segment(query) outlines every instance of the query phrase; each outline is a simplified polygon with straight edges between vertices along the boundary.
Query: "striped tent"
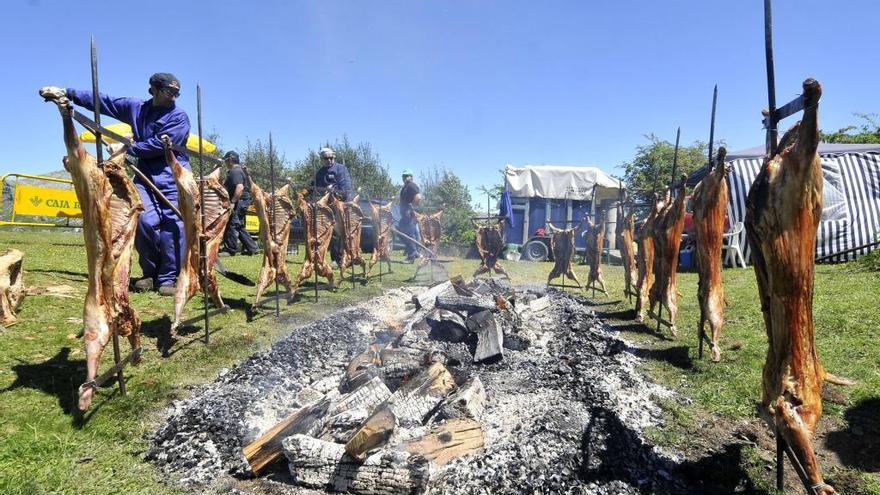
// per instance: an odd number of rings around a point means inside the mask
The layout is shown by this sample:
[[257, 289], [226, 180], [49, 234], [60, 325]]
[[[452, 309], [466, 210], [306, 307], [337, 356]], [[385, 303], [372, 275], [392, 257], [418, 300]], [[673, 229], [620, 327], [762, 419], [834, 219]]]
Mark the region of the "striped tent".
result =
[[[880, 235], [880, 145], [856, 144], [821, 144], [818, 149], [824, 178], [823, 189], [823, 211], [817, 234], [816, 258], [831, 255], [875, 241]], [[727, 159], [731, 166], [729, 181], [730, 199], [728, 213], [732, 225], [745, 219], [747, 195], [764, 159], [764, 147], [758, 147], [727, 154]], [[833, 257], [829, 261], [836, 262], [852, 260], [871, 251], [871, 248], [863, 248], [853, 252]], [[746, 260], [751, 260], [745, 234], [739, 240]]]

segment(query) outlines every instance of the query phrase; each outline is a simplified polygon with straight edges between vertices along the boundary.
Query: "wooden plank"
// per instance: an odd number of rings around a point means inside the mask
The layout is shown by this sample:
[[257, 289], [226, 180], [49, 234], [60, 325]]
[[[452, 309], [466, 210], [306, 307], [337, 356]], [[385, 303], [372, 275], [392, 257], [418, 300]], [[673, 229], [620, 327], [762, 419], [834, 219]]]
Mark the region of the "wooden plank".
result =
[[467, 326], [469, 330], [477, 334], [478, 341], [474, 355], [474, 361], [478, 363], [483, 362], [497, 362], [503, 358], [503, 334], [491, 311], [482, 311], [468, 318], [467, 322]]
[[412, 301], [415, 305], [417, 309], [433, 309], [438, 296], [448, 291], [454, 290], [452, 283], [450, 281], [446, 281], [428, 289], [418, 295], [412, 295]]
[[482, 451], [484, 444], [484, 438], [480, 423], [471, 419], [452, 419], [434, 427], [424, 436], [403, 442], [396, 447], [401, 450], [422, 456], [437, 465], [443, 465], [458, 457], [465, 455]]
[[421, 425], [428, 414], [449, 394], [454, 391], [456, 386], [453, 377], [442, 363], [436, 362], [401, 386], [388, 400], [389, 406], [400, 423], [406, 425]]
[[383, 446], [388, 440], [397, 424], [397, 420], [393, 412], [390, 408], [386, 407], [381, 409], [368, 418], [364, 424], [345, 445], [345, 452], [354, 459], [361, 460], [365, 460], [367, 451]]
[[495, 309], [496, 305], [493, 299], [482, 297], [473, 297], [453, 295], [443, 295], [437, 297], [436, 304], [436, 308], [457, 311], [463, 311], [469, 313], [476, 313], [485, 310]]
[[321, 419], [326, 415], [331, 402], [326, 396], [320, 400], [300, 409], [280, 422], [256, 440], [243, 448], [242, 453], [249, 464], [254, 474], [259, 475], [267, 466], [278, 458], [282, 452], [282, 440], [291, 435], [303, 433], [312, 433], [320, 423]]

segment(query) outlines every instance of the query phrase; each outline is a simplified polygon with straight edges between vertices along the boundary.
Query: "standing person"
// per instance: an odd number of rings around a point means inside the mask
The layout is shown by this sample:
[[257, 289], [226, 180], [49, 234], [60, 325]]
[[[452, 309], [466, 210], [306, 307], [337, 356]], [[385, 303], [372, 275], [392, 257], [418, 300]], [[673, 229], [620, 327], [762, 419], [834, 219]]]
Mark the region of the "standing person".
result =
[[[161, 135], [168, 135], [174, 145], [185, 146], [190, 130], [190, 122], [186, 113], [174, 104], [180, 92], [180, 81], [171, 73], [156, 73], [150, 77], [148, 91], [152, 98], [146, 101], [134, 98], [116, 97], [100, 94], [101, 113], [130, 125], [133, 133], [132, 143], [127, 152], [138, 159], [137, 167], [176, 208], [178, 204], [178, 193], [170, 164], [166, 162]], [[164, 296], [173, 296], [185, 246], [183, 222], [139, 177], [134, 177], [134, 183], [143, 201], [145, 210], [140, 218], [134, 243], [143, 277], [134, 283], [134, 289], [140, 291], [152, 290], [156, 285], [160, 294]], [[48, 99], [56, 99], [67, 96], [73, 103], [93, 111], [93, 92], [86, 90], [66, 89], [50, 86], [40, 89], [40, 95]], [[174, 151], [177, 159], [184, 168], [190, 169], [187, 153]]]
[[225, 230], [223, 244], [220, 255], [234, 255], [238, 253], [241, 240], [242, 254], [249, 255], [255, 254], [258, 250], [258, 246], [245, 229], [245, 218], [246, 212], [251, 203], [250, 188], [250, 183], [249, 179], [240, 165], [240, 159], [238, 153], [234, 151], [229, 151], [224, 156], [224, 161], [228, 168], [224, 184], [233, 205], [231, 216]]
[[[399, 197], [400, 205], [400, 219], [398, 224], [398, 228], [402, 233], [415, 239], [418, 239], [417, 224], [412, 206], [417, 206], [421, 200], [421, 195], [418, 187], [414, 182], [412, 170], [408, 168], [403, 170], [402, 177], [404, 184], [401, 189]], [[419, 256], [415, 242], [409, 239], [404, 238], [406, 261], [408, 264], [414, 262]]]
[[[316, 172], [313, 185], [322, 188], [330, 188], [345, 201], [352, 200], [352, 183], [348, 170], [346, 166], [335, 161], [336, 154], [334, 150], [326, 146], [319, 151], [319, 155], [321, 159], [321, 166]], [[338, 235], [334, 229], [329, 247], [332, 262], [338, 265], [340, 258], [340, 240]]]

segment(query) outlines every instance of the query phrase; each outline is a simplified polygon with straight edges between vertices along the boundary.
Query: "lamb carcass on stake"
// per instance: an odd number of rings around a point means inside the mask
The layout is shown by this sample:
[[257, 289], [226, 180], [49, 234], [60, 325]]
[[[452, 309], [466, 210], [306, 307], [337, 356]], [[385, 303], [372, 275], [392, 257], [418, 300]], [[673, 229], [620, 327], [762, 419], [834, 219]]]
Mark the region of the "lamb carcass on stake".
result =
[[640, 224], [637, 235], [638, 249], [637, 263], [638, 275], [636, 286], [637, 295], [635, 308], [637, 321], [642, 322], [649, 305], [650, 296], [654, 283], [654, 252], [653, 229], [658, 216], [664, 205], [656, 193], [653, 196], [652, 207], [648, 215]]
[[601, 265], [602, 245], [604, 240], [605, 226], [603, 221], [593, 222], [587, 217], [587, 226], [585, 238], [586, 242], [586, 258], [590, 268], [586, 285], [586, 289], [593, 289], [601, 291], [607, 296], [604, 280], [601, 270]]
[[763, 371], [762, 414], [771, 426], [778, 430], [799, 460], [816, 492], [825, 495], [837, 493], [832, 487], [824, 483], [811, 441], [822, 412], [822, 395], [823, 381], [842, 381], [826, 373], [821, 365], [815, 347], [812, 305], [814, 281], [814, 261], [817, 229], [822, 212], [823, 178], [817, 148], [820, 139], [817, 112], [821, 91], [821, 85], [813, 78], [803, 82], [804, 113], [802, 121], [794, 125], [782, 138], [776, 155], [767, 157], [749, 192], [745, 222], [769, 344]]
[[724, 231], [724, 222], [728, 201], [728, 187], [726, 178], [729, 168], [725, 163], [726, 149], [722, 147], [718, 152], [715, 165], [710, 173], [695, 187], [693, 194], [696, 259], [699, 276], [698, 298], [700, 306], [699, 338], [703, 339], [705, 323], [708, 323], [711, 333], [710, 351], [713, 361], [720, 361], [719, 337], [723, 325], [724, 293], [721, 271], [722, 238]]
[[677, 335], [676, 318], [678, 293], [676, 287], [676, 279], [679, 249], [684, 225], [686, 182], [687, 176], [682, 174], [680, 188], [674, 201], [669, 198], [671, 191], [667, 190], [667, 199], [654, 224], [653, 234], [654, 246], [654, 284], [651, 292], [649, 313], [653, 318], [655, 305], [666, 308], [671, 331], [673, 335]]
[[635, 285], [633, 276], [636, 271], [636, 264], [633, 244], [634, 238], [634, 213], [630, 211], [629, 215], [625, 215], [623, 202], [619, 202], [618, 207], [617, 218], [622, 222], [621, 226], [617, 230], [617, 242], [621, 255], [621, 259], [624, 271], [624, 280], [625, 284], [624, 291], [627, 296], [631, 295], [635, 293], [634, 288]]
[[476, 245], [482, 262], [473, 275], [474, 276], [494, 270], [495, 274], [501, 274], [510, 279], [509, 275], [498, 262], [504, 248], [503, 237], [505, 218], [499, 218], [495, 224], [489, 224], [481, 225], [472, 219], [472, 222], [476, 229]]
[[344, 278], [345, 269], [353, 265], [359, 265], [362, 270], [362, 275], [366, 276], [366, 262], [363, 258], [361, 250], [361, 244], [362, 222], [364, 214], [359, 205], [360, 196], [356, 195], [352, 200], [347, 202], [339, 199], [334, 196], [330, 198], [332, 208], [335, 215], [335, 228], [340, 240], [340, 259], [338, 266], [340, 273], [340, 279]]
[[388, 272], [391, 273], [392, 269], [390, 257], [391, 251], [391, 229], [393, 221], [391, 212], [392, 204], [391, 202], [384, 206], [379, 206], [370, 202], [371, 216], [374, 234], [374, 242], [372, 256], [368, 264], [367, 275], [369, 274], [376, 263], [386, 262], [388, 266]]
[[178, 192], [178, 208], [183, 218], [185, 241], [185, 248], [182, 267], [177, 280], [174, 298], [174, 320], [171, 326], [171, 335], [174, 336], [180, 324], [184, 306], [201, 287], [201, 239], [204, 238], [206, 259], [206, 286], [208, 294], [217, 308], [225, 308], [219, 289], [214, 269], [226, 225], [230, 219], [231, 203], [228, 193], [219, 180], [219, 168], [204, 178], [204, 225], [202, 219], [200, 186], [191, 171], [181, 166], [171, 148], [170, 137], [162, 135], [162, 140], [165, 147], [166, 161], [171, 165]]
[[[97, 387], [94, 381], [102, 352], [114, 333], [128, 338], [133, 350], [140, 350], [140, 319], [130, 303], [128, 290], [132, 247], [139, 218], [144, 209], [141, 199], [133, 183], [123, 169], [124, 153], [115, 153], [111, 159], [99, 164], [95, 158], [86, 152], [79, 139], [72, 120], [72, 105], [66, 96], [40, 94], [45, 98], [54, 100], [60, 111], [63, 123], [63, 132], [67, 155], [64, 159], [65, 169], [70, 173], [83, 215], [83, 231], [88, 271], [88, 288], [84, 302], [83, 319], [86, 347], [87, 381], [79, 387], [78, 408], [83, 411], [89, 408]], [[139, 352], [132, 361], [136, 364], [140, 359]]]
[[551, 280], [560, 276], [567, 277], [575, 282], [579, 289], [581, 285], [574, 272], [572, 265], [575, 249], [575, 236], [580, 224], [568, 229], [561, 229], [556, 227], [547, 221], [548, 230], [552, 233], [551, 242], [551, 247], [554, 258], [554, 266], [548, 276], [547, 284], [549, 285]]
[[313, 275], [315, 271], [321, 276], [326, 278], [331, 289], [334, 289], [334, 276], [332, 268], [327, 259], [327, 254], [333, 231], [336, 227], [336, 221], [333, 210], [330, 206], [332, 192], [327, 192], [318, 201], [311, 203], [305, 199], [306, 191], [297, 195], [297, 203], [305, 228], [305, 235], [306, 239], [304, 261], [293, 285], [293, 296], [303, 280]]
[[23, 283], [22, 269], [23, 253], [15, 249], [10, 249], [0, 256], [0, 324], [10, 325], [17, 321], [16, 312], [24, 299], [25, 293], [25, 289]]
[[[424, 214], [417, 212], [413, 212], [418, 225], [422, 244], [431, 251], [432, 255], [436, 257], [440, 239], [442, 232], [441, 220], [443, 215], [443, 209], [432, 214]], [[426, 259], [423, 263], [427, 263]]]
[[287, 249], [291, 225], [291, 221], [295, 215], [295, 208], [288, 196], [289, 185], [284, 185], [273, 193], [264, 192], [254, 181], [250, 180], [252, 198], [259, 224], [259, 235], [263, 248], [263, 256], [261, 269], [256, 284], [256, 296], [251, 309], [256, 310], [263, 292], [268, 285], [276, 280], [284, 286], [288, 292], [288, 302], [292, 302], [293, 294], [291, 282], [286, 266]]

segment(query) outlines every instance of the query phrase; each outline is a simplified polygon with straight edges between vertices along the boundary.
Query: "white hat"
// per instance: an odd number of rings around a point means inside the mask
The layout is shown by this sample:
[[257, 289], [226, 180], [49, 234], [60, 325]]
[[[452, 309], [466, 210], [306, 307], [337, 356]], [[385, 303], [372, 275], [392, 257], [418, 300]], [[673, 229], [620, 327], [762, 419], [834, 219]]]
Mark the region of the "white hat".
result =
[[322, 158], [335, 158], [336, 154], [334, 150], [328, 147], [324, 147], [326, 148], [322, 148], [319, 152], [319, 156]]

